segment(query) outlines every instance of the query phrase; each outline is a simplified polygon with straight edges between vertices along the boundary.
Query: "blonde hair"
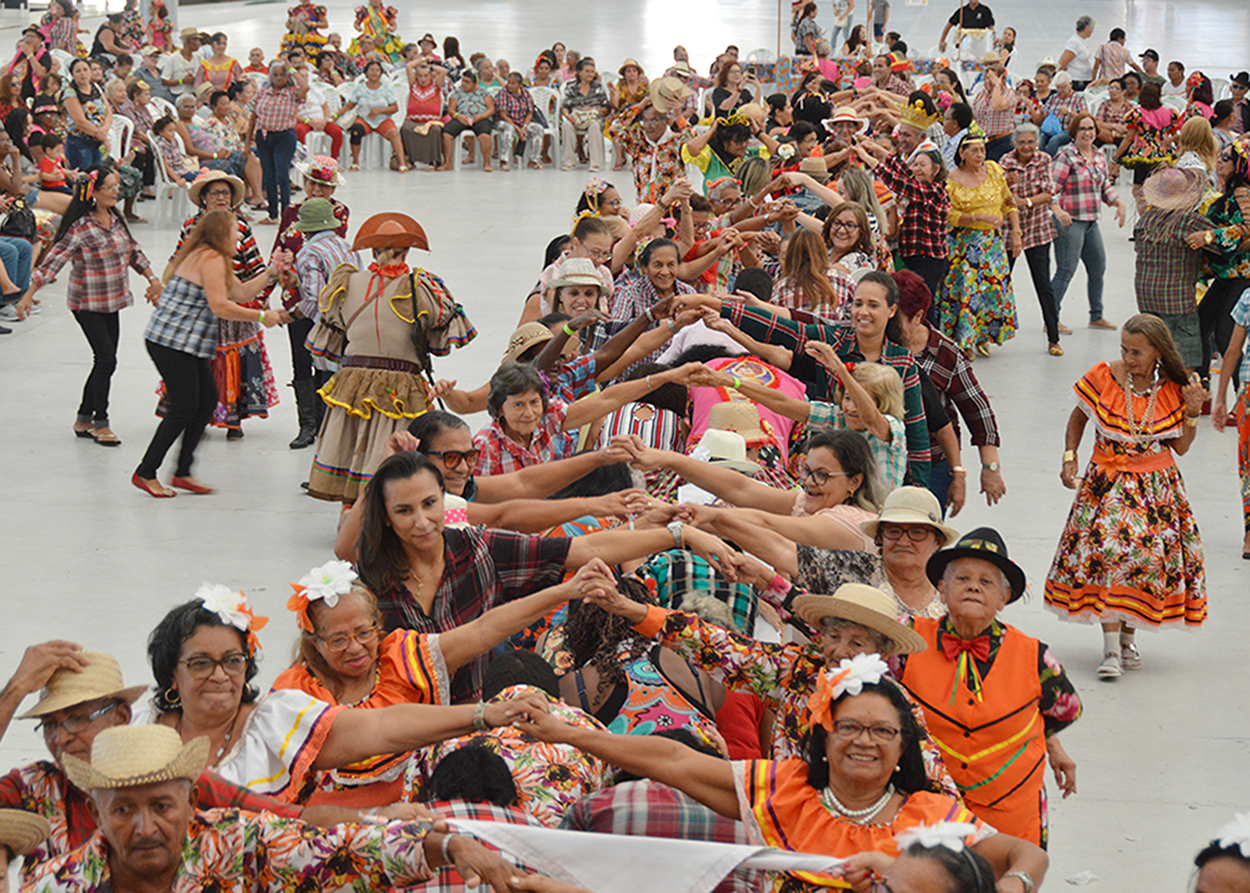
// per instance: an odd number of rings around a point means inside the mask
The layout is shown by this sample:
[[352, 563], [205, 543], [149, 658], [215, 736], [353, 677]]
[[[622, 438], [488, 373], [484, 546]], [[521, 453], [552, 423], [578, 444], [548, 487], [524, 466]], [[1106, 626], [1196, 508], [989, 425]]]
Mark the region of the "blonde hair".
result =
[[221, 209], [206, 212], [188, 236], [173, 261], [174, 272], [195, 249], [203, 247], [213, 251], [225, 260], [226, 278], [227, 289], [233, 288], [238, 282], [232, 262], [237, 248], [232, 243], [238, 232], [238, 221], [233, 211]]
[[1209, 122], [1201, 116], [1196, 116], [1189, 119], [1181, 128], [1176, 140], [1175, 152], [1178, 157], [1188, 151], [1192, 151], [1202, 159], [1209, 171], [1214, 171], [1219, 153], [1219, 147]]
[[[857, 364], [851, 374], [873, 397], [880, 412], [900, 420], [904, 418], [905, 412], [904, 391], [901, 379], [897, 371], [893, 367], [877, 363], [866, 362]], [[837, 399], [841, 404], [845, 389], [841, 385], [837, 389]]]

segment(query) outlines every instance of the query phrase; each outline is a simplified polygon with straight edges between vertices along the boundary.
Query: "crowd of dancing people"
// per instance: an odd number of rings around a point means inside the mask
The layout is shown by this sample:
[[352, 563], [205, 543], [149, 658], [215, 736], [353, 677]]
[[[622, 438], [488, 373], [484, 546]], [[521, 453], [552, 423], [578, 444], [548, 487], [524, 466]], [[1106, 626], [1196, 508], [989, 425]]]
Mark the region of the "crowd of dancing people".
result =
[[[116, 656], [59, 639], [30, 646], [0, 697], [0, 736], [16, 718], [37, 720], [50, 756], [0, 778], [0, 869], [19, 859], [23, 891], [392, 888], [583, 893], [619, 857], [618, 889], [647, 882], [648, 861], [550, 828], [666, 840], [666, 887], [726, 891], [1036, 891], [1048, 871], [1048, 778], [1064, 799], [1077, 793], [1077, 761], [1060, 740], [1083, 706], [1058, 654], [1012, 622], [1029, 582], [998, 530], [956, 526], [967, 499], [1001, 500], [1011, 478], [998, 459], [1003, 430], [979, 378], [1007, 374], [984, 360], [1022, 328], [1011, 279], [1021, 253], [1038, 296], [1049, 356], [1063, 356], [1061, 304], [1079, 262], [1087, 274], [1089, 327], [1119, 334], [1119, 349], [1077, 378], [1057, 471], [1075, 498], [1040, 590], [1059, 619], [1101, 627], [1087, 664], [1108, 684], [1143, 667], [1138, 628], [1199, 628], [1208, 614], [1203, 548], [1177, 460], [1200, 437], [1234, 427], [1250, 559], [1250, 100], [1250, 73], [1231, 76], [1223, 99], [1206, 73], [1129, 51], [1120, 27], [1099, 47], [1088, 15], [1053, 60], [1019, 60], [1012, 28], [969, 67], [943, 60], [926, 76], [879, 0], [854, 27], [855, 0], [837, 0], [830, 23], [810, 1], [793, 3], [794, 91], [729, 47], [701, 77], [682, 46], [653, 80], [633, 57], [605, 78], [592, 58], [557, 43], [520, 68], [427, 35], [413, 45], [396, 34], [397, 11], [374, 0], [358, 9], [349, 47], [310, 0], [289, 9], [281, 48], [231, 58], [227, 34], [172, 29], [161, 1], [108, 16], [86, 49], [72, 3], [54, 0], [0, 78], [2, 317], [21, 323], [68, 264], [67, 303], [94, 356], [72, 429], [75, 436], [118, 449], [108, 404], [132, 269], [147, 281], [144, 345], [160, 377], [159, 423], [130, 480], [153, 499], [215, 492], [195, 471], [196, 450], [210, 424], [234, 438], [278, 401], [265, 330], [286, 328], [308, 496], [342, 505], [322, 566], [298, 570], [284, 619], [257, 615], [244, 592], [209, 583], [166, 613], [147, 638], [151, 680], [126, 686]], [[457, 275], [418, 263], [431, 238], [413, 215], [392, 211], [356, 221], [336, 195], [375, 133], [394, 171], [587, 166], [588, 179], [516, 296], [517, 325], [498, 361], [474, 345], [473, 296], [454, 296]], [[1134, 224], [1136, 314], [1116, 325], [1103, 312], [1102, 206]], [[1250, 889], [1250, 822], [1242, 815], [1196, 857], [1199, 893]], [[135, 206], [164, 181], [185, 189], [193, 210], [166, 262], [148, 259]], [[267, 693], [253, 683], [268, 623], [298, 631], [298, 652]], [[940, 35], [941, 53], [995, 26], [989, 7], [967, 0]], [[456, 348], [484, 356], [480, 381], [439, 378], [436, 361]], [[636, 202], [604, 178], [608, 164], [632, 178]], [[747, 859], [762, 846], [783, 851], [763, 868]], [[485, 411], [491, 421], [475, 433], [461, 416]]]

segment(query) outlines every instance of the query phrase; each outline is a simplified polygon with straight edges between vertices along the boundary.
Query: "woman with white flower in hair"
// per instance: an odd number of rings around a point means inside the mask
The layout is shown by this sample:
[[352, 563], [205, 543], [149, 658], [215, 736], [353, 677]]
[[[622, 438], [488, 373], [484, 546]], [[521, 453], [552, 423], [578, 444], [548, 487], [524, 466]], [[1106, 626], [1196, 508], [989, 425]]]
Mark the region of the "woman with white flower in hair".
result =
[[1250, 890], [1250, 813], [1236, 815], [1235, 819], [1221, 828], [1216, 838], [1196, 856], [1194, 861], [1198, 871], [1193, 893], [1243, 893]]
[[522, 716], [546, 710], [546, 701], [525, 693], [502, 703], [457, 706], [398, 704], [375, 710], [347, 710], [297, 690], [274, 691], [262, 698], [250, 683], [257, 673], [256, 655], [259, 645], [255, 634], [269, 619], [253, 615], [242, 592], [206, 582], [193, 599], [171, 610], [153, 631], [147, 648], [157, 686], [153, 701], [134, 712], [131, 723], [161, 723], [177, 730], [185, 743], [202, 736], [210, 740], [208, 766], [230, 781], [289, 802], [304, 802], [315, 790], [319, 772], [345, 767], [380, 754], [401, 753], [473, 731], [512, 723]]
[[[966, 822], [971, 829], [965, 839], [992, 866], [996, 879], [1013, 875], [1022, 886], [1040, 884], [1049, 861], [1044, 852], [1033, 844], [995, 831], [950, 797], [928, 792], [919, 746], [917, 728], [905, 695], [897, 685], [885, 677], [888, 667], [877, 654], [860, 654], [821, 675], [810, 701], [812, 727], [804, 757], [787, 760], [724, 761], [695, 751], [675, 741], [649, 736], [620, 736], [566, 725], [550, 714], [532, 714], [516, 726], [543, 741], [570, 744], [627, 771], [673, 786], [724, 816], [745, 822], [752, 843], [847, 859], [865, 853], [899, 854], [895, 836], [916, 826], [942, 821]], [[779, 876], [777, 893], [809, 893], [838, 883], [829, 875], [797, 872]], [[867, 891], [875, 875], [870, 860], [861, 857], [846, 863], [841, 877], [853, 890]], [[1000, 888], [1015, 893], [1010, 879]]]
[[[312, 570], [296, 585], [287, 607], [295, 613], [301, 634], [295, 663], [275, 680], [272, 691], [297, 690], [332, 705], [374, 709], [408, 703], [445, 705], [450, 703], [450, 677], [461, 667], [572, 599], [581, 598], [578, 586], [585, 575], [593, 571], [611, 573], [606, 564], [595, 558], [565, 582], [489, 610], [470, 622], [442, 633], [426, 634], [399, 628], [384, 636], [382, 618], [375, 595], [357, 581], [350, 562], [335, 560]], [[351, 766], [322, 773], [318, 791], [310, 802], [372, 807], [393, 802], [400, 797], [410, 752], [377, 755]]]
[[[997, 886], [993, 868], [985, 858], [965, 843], [966, 839], [977, 831], [975, 825], [959, 822], [941, 822], [931, 825], [918, 826], [896, 837], [899, 854], [895, 859], [883, 853], [862, 854], [847, 861], [853, 866], [868, 868], [882, 880], [871, 888], [876, 893], [995, 893]], [[1006, 875], [1025, 882], [1019, 873]]]

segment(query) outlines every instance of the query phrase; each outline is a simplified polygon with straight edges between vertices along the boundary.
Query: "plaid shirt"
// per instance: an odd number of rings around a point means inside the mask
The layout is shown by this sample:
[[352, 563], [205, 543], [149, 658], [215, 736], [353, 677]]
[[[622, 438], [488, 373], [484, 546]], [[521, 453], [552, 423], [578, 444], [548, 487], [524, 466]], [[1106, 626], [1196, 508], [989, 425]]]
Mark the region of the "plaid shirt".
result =
[[1057, 90], [1052, 90], [1044, 101], [1044, 105], [1057, 117], [1065, 131], [1066, 131], [1074, 115], [1078, 113], [1088, 111], [1087, 103], [1082, 95], [1074, 92], [1065, 98], [1061, 98]]
[[1012, 101], [1005, 110], [999, 111], [992, 108], [992, 95], [984, 81], [971, 96], [971, 104], [976, 119], [990, 139], [1012, 134], [1015, 126], [1015, 108], [1016, 102]]
[[1115, 124], [1126, 124], [1126, 117], [1136, 104], [1126, 99], [1117, 110], [1107, 101], [1101, 103], [1095, 115], [1095, 119], [1100, 122]]
[[[561, 827], [569, 830], [746, 845], [750, 843], [745, 825], [720, 815], [677, 789], [649, 779], [622, 782], [577, 801], [565, 816]], [[736, 870], [714, 889], [713, 893], [756, 893], [763, 888], [763, 873], [755, 870]]]
[[1001, 442], [994, 414], [988, 398], [974, 375], [971, 364], [955, 343], [935, 328], [929, 328], [929, 341], [916, 357], [917, 365], [925, 371], [940, 396], [958, 437], [959, 425], [956, 409], [969, 428], [971, 441], [974, 446], [999, 446]]
[[[795, 358], [789, 373], [806, 382], [809, 397], [831, 400], [835, 391], [836, 381], [826, 368], [805, 356], [804, 349], [808, 340], [818, 340], [829, 344], [843, 361], [864, 361], [858, 350], [854, 331], [849, 323], [802, 323], [777, 317], [767, 311], [747, 307], [741, 303], [730, 301], [722, 305], [721, 314], [753, 338], [792, 350]], [[898, 370], [904, 389], [905, 419], [909, 482], [921, 486], [928, 484], [931, 459], [929, 432], [926, 423], [920, 379], [915, 360], [905, 347], [886, 340], [879, 361]]]
[[906, 80], [896, 75], [891, 74], [884, 88], [885, 92], [892, 93], [904, 97], [909, 96], [914, 89], [912, 85]]
[[[640, 275], [626, 286], [615, 289], [611, 299], [610, 310], [611, 322], [596, 324], [588, 351], [593, 352], [601, 349], [611, 337], [629, 325], [640, 316], [644, 316], [651, 307], [660, 300], [659, 293], [646, 275]], [[617, 377], [616, 381], [626, 380], [631, 372], [639, 365], [656, 361], [663, 348], [662, 347], [623, 370]], [[695, 289], [683, 282], [674, 280], [675, 295], [695, 294]]]
[[593, 353], [580, 357], [548, 377], [552, 395], [567, 405], [581, 398], [597, 392], [598, 388], [596, 380], [597, 362]]
[[117, 112], [130, 120], [134, 123], [134, 133], [149, 135], [155, 119], [152, 116], [149, 105], [140, 106], [129, 98], [117, 107]]
[[216, 316], [209, 307], [203, 287], [175, 274], [162, 290], [159, 302], [149, 318], [144, 334], [146, 341], [203, 359], [210, 359], [214, 357], [218, 341], [218, 325]]
[[516, 472], [528, 467], [544, 464], [571, 456], [576, 451], [577, 441], [575, 437], [561, 430], [568, 408], [560, 399], [549, 399], [539, 427], [534, 431], [529, 448], [518, 443], [505, 433], [501, 419], [495, 419], [474, 437], [474, 443], [481, 453], [475, 472], [479, 476], [493, 475]]
[[[905, 431], [903, 423], [893, 415], [884, 415], [891, 433], [891, 439], [885, 442], [868, 430], [862, 432], [872, 450], [884, 487], [885, 493], [904, 485], [907, 467], [907, 454], [905, 444]], [[821, 401], [811, 401], [807, 429], [811, 431], [847, 428], [844, 413], [838, 404]]]
[[921, 256], [941, 259], [948, 257], [947, 234], [950, 203], [949, 194], [943, 183], [918, 180], [900, 156], [892, 155], [881, 162], [873, 173], [893, 191], [904, 207], [899, 227], [899, 257]]
[[[520, 825], [542, 826], [531, 818], [522, 810], [516, 807], [503, 807], [487, 802], [472, 802], [461, 800], [440, 800], [424, 805], [441, 818], [462, 819]], [[410, 893], [467, 893], [471, 890], [482, 891], [483, 887], [467, 888], [462, 876], [452, 867], [437, 873], [432, 881], [409, 889]], [[535, 869], [521, 863], [520, 867], [528, 873], [534, 873]], [[489, 844], [482, 842], [489, 849], [495, 850]]]
[[[570, 542], [568, 538], [522, 535], [481, 528], [458, 529], [448, 528], [443, 532], [445, 568], [428, 615], [402, 584], [377, 596], [386, 631], [403, 628], [425, 633], [443, 632], [468, 623], [496, 605], [516, 599], [557, 583], [562, 579]], [[476, 701], [480, 695], [483, 676], [491, 655], [483, 653], [458, 671], [452, 681], [452, 702]]]
[[643, 107], [636, 105], [625, 110], [612, 121], [607, 130], [608, 138], [623, 144], [631, 159], [636, 192], [639, 202], [656, 203], [678, 177], [684, 175], [684, 165], [681, 159], [681, 148], [694, 134], [685, 118], [671, 122], [668, 130], [658, 143], [653, 143], [643, 132], [639, 121]]
[[1097, 221], [1100, 217], [1100, 203], [1112, 205], [1119, 199], [1110, 180], [1105, 154], [1095, 150], [1092, 159], [1087, 159], [1073, 142], [1062, 148], [1054, 158], [1052, 165], [1057, 197], [1061, 207], [1071, 215], [1074, 220], [1087, 221]]
[[1132, 55], [1124, 46], [1114, 42], [1109, 42], [1100, 46], [1095, 55], [1095, 62], [1102, 62], [1098, 72], [1099, 78], [1115, 79], [1124, 75], [1132, 59]]
[[[1051, 157], [1045, 152], [1037, 151], [1026, 166], [1021, 164], [1014, 151], [1004, 155], [1000, 162], [1015, 197], [1024, 199], [1043, 192], [1053, 196], [1056, 190]], [[1050, 203], [1036, 203], [1031, 207], [1018, 208], [1022, 232], [1024, 250], [1047, 244], [1055, 240], [1056, 234]]]
[[57, 275], [67, 262], [74, 261], [66, 294], [69, 310], [83, 310], [102, 313], [112, 313], [133, 305], [133, 299], [129, 286], [128, 267], [141, 274], [150, 268], [150, 263], [115, 211], [109, 228], [102, 226], [93, 214], [84, 215], [47, 251], [31, 279], [32, 288], [41, 289], [56, 279]]
[[1201, 273], [1204, 259], [1202, 250], [1192, 250], [1184, 240], [1193, 233], [1212, 229], [1212, 223], [1208, 218], [1194, 212], [1167, 212], [1152, 208], [1139, 218], [1134, 228], [1134, 245], [1137, 255], [1134, 280], [1138, 309], [1144, 313], [1180, 315], [1196, 313], [1196, 284]]
[[506, 119], [519, 127], [527, 117], [535, 112], [535, 105], [531, 95], [527, 89], [522, 87], [519, 94], [515, 95], [508, 91], [506, 87], [494, 95], [496, 111], [496, 118], [501, 121]]
[[[80, 847], [95, 833], [97, 826], [87, 807], [87, 795], [69, 783], [63, 771], [52, 762], [41, 761], [12, 770], [0, 780], [0, 808], [17, 809], [42, 815], [51, 825], [51, 835], [24, 857], [21, 881], [28, 882], [37, 866]], [[282, 817], [297, 818], [302, 808], [261, 795], [227, 781], [215, 773], [207, 770], [197, 782], [196, 789], [202, 808], [239, 808], [253, 812], [268, 811]]]
[[153, 141], [160, 155], [173, 175], [188, 180], [192, 180], [198, 171], [197, 162], [187, 154], [180, 137], [176, 134], [172, 140], [159, 136], [153, 136]]
[[254, 110], [256, 117], [256, 133], [263, 133], [293, 129], [296, 125], [298, 112], [304, 101], [298, 97], [298, 86], [292, 81], [284, 88], [276, 89], [268, 82], [261, 88], [254, 102]]

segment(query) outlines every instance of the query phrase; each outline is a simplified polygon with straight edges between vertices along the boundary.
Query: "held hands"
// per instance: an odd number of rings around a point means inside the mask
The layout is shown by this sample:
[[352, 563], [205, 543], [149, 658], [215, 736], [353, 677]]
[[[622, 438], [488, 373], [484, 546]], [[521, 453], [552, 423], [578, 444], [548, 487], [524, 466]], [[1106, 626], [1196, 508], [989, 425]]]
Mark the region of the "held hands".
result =
[[579, 331], [597, 322], [610, 322], [611, 318], [606, 314], [596, 309], [591, 309], [580, 314], [568, 322], [569, 327]]
[[831, 371], [839, 383], [843, 382], [843, 377], [846, 373], [846, 368], [843, 362], [829, 344], [817, 341], [809, 341], [805, 344], [804, 352]]
[[647, 606], [634, 601], [621, 593], [609, 568], [600, 561], [601, 567], [584, 575], [579, 571], [577, 578], [581, 580], [579, 587], [585, 600], [597, 606], [607, 613], [625, 618], [632, 624], [640, 623], [647, 617]]
[[1217, 399], [1213, 402], [1211, 414], [1212, 422], [1217, 431], [1223, 432], [1228, 425], [1234, 423], [1234, 417], [1227, 412], [1225, 400]]
[[549, 714], [549, 704], [544, 697], [532, 691], [522, 691], [504, 701], [486, 704], [483, 718], [489, 728], [497, 728], [502, 726], [517, 725], [526, 719], [532, 719], [536, 716]]
[[591, 514], [597, 517], [626, 517], [644, 512], [649, 508], [649, 500], [645, 491], [638, 489], [628, 489], [593, 498]]
[[157, 306], [163, 287], [160, 278], [152, 278], [149, 282], [144, 294], [145, 300], [153, 306]]
[[733, 386], [733, 377], [724, 371], [712, 369], [703, 364], [690, 364], [699, 367], [692, 371], [691, 375], [687, 382], [688, 386], [699, 387], [723, 387], [727, 388]]
[[485, 884], [498, 893], [510, 893], [516, 888], [513, 882], [519, 878], [520, 872], [498, 854], [471, 837], [456, 834], [449, 843], [447, 851], [457, 872], [464, 878], [466, 889], [480, 889]]

